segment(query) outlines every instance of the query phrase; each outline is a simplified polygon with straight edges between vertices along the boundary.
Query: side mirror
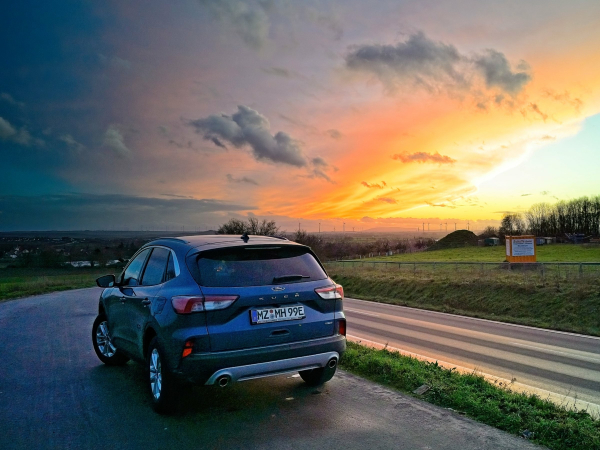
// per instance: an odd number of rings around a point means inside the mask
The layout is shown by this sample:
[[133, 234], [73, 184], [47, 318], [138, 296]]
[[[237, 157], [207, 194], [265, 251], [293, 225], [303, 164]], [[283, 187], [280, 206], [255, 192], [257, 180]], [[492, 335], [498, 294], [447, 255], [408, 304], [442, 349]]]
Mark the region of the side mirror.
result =
[[104, 288], [113, 287], [115, 284], [115, 276], [111, 274], [112, 275], [107, 275], [100, 277], [96, 280], [97, 285], [100, 287]]

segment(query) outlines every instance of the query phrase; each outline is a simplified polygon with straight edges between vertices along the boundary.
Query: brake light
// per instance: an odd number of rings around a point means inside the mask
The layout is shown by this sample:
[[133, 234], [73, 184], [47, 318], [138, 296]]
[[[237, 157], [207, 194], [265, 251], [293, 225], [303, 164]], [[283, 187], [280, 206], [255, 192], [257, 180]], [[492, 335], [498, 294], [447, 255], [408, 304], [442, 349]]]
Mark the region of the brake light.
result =
[[173, 307], [177, 313], [182, 314], [191, 314], [189, 313], [204, 311], [204, 296], [176, 296], [172, 298], [172, 303]]
[[343, 299], [344, 297], [343, 287], [338, 284], [333, 285], [335, 286], [327, 286], [329, 287], [315, 289], [315, 291], [321, 298], [330, 300], [337, 299]]
[[188, 314], [196, 312], [218, 310], [226, 308], [235, 302], [239, 296], [224, 295], [222, 296], [213, 295], [211, 296], [176, 296], [171, 299], [173, 307], [178, 314]]

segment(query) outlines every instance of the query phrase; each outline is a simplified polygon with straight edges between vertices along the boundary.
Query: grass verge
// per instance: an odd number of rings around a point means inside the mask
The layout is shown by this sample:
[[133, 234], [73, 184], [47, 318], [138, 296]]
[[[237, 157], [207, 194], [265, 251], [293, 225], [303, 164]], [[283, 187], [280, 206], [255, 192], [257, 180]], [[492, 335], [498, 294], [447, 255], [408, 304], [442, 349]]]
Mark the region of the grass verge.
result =
[[[386, 261], [410, 262], [415, 261], [420, 262], [427, 261], [450, 262], [495, 262], [502, 263], [506, 258], [506, 249], [504, 245], [492, 247], [477, 247], [477, 246], [454, 248], [413, 253], [398, 254], [387, 257], [377, 257], [372, 259]], [[536, 247], [538, 262], [600, 262], [600, 245], [596, 244], [552, 244]]]
[[23, 269], [19, 269], [6, 268], [0, 270], [0, 301], [4, 300], [58, 291], [96, 286], [95, 279], [102, 275], [109, 273], [116, 269], [98, 268], [68, 268], [46, 269], [35, 269], [31, 268]]
[[328, 272], [335, 281], [343, 285], [346, 296], [362, 299], [449, 313], [551, 329], [600, 336], [600, 278], [549, 279], [543, 280], [536, 277], [529, 278], [519, 274], [504, 273], [492, 276], [484, 276], [435, 272], [407, 273], [394, 268], [376, 267], [343, 267], [339, 265], [328, 265]]
[[399, 390], [406, 393], [410, 393], [422, 385], [427, 385], [430, 389], [419, 397], [433, 404], [452, 409], [476, 420], [516, 435], [529, 434], [533, 441], [552, 449], [600, 449], [600, 421], [593, 418], [585, 411], [572, 411], [534, 395], [512, 392], [509, 386], [500, 386], [493, 384], [476, 374], [461, 374], [453, 370], [444, 368], [435, 363], [429, 363], [386, 350], [376, 350], [348, 341], [348, 348], [340, 362], [340, 367], [355, 374]]

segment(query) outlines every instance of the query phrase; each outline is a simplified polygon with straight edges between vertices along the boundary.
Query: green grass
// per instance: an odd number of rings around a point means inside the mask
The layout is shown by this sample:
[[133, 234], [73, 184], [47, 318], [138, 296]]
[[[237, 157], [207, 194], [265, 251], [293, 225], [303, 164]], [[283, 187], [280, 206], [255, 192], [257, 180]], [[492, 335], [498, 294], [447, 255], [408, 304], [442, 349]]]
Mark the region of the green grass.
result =
[[[506, 253], [505, 245], [493, 247], [467, 247], [393, 255], [388, 257], [377, 257], [372, 260], [409, 262], [418, 261], [457, 262], [504, 262]], [[600, 245], [586, 244], [555, 244], [551, 245], [537, 246], [537, 258], [538, 262], [600, 262]]]
[[512, 392], [509, 387], [496, 385], [475, 374], [461, 374], [432, 363], [425, 362], [385, 350], [376, 350], [349, 342], [347, 351], [341, 359], [340, 367], [361, 376], [408, 393], [425, 384], [431, 388], [420, 398], [437, 405], [453, 409], [474, 419], [519, 436], [525, 429], [534, 433], [534, 442], [555, 449], [564, 449], [583, 450], [600, 449], [600, 422], [593, 419], [586, 411], [572, 411], [535, 395]]
[[0, 301], [4, 300], [57, 291], [89, 287], [95, 286], [95, 279], [105, 274], [114, 272], [115, 268], [68, 268], [46, 269], [35, 269], [31, 268], [23, 269], [4, 268], [0, 270]]
[[347, 263], [346, 264], [327, 264], [328, 274], [337, 282], [343, 285], [346, 296], [380, 302], [539, 327], [600, 336], [600, 277], [587, 276], [580, 279], [578, 271], [559, 275], [548, 273], [544, 278], [527, 270], [519, 271], [509, 271], [493, 266], [482, 271], [476, 266], [445, 266], [437, 269], [434, 265], [418, 266], [414, 272], [412, 264], [407, 264], [405, 269], [399, 269], [397, 264], [373, 266]]

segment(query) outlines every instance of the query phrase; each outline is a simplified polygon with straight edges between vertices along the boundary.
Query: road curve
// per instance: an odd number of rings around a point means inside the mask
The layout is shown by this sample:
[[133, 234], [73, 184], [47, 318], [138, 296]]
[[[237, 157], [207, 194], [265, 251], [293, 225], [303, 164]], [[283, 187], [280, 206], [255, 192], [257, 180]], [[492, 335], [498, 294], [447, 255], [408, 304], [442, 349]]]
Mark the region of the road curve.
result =
[[355, 339], [387, 345], [428, 359], [442, 361], [445, 365], [456, 366], [508, 380], [516, 379], [516, 386], [571, 404], [575, 401], [578, 408], [596, 412], [600, 410], [600, 338], [478, 319], [411, 308], [347, 298], [345, 302], [345, 312], [348, 319], [348, 335]]
[[44, 295], [0, 303], [0, 331], [2, 338], [0, 348], [0, 448], [5, 449], [192, 449], [298, 449], [344, 448], [349, 449], [534, 449], [538, 447], [522, 439], [474, 422], [455, 413], [398, 393], [340, 371], [332, 381], [320, 389], [308, 388], [298, 377], [283, 376], [245, 382], [226, 388], [195, 388], [187, 398], [179, 414], [171, 417], [159, 416], [152, 411], [144, 392], [142, 367], [131, 362], [123, 367], [106, 367], [96, 358], [91, 345], [91, 330], [100, 289], [86, 289]]

